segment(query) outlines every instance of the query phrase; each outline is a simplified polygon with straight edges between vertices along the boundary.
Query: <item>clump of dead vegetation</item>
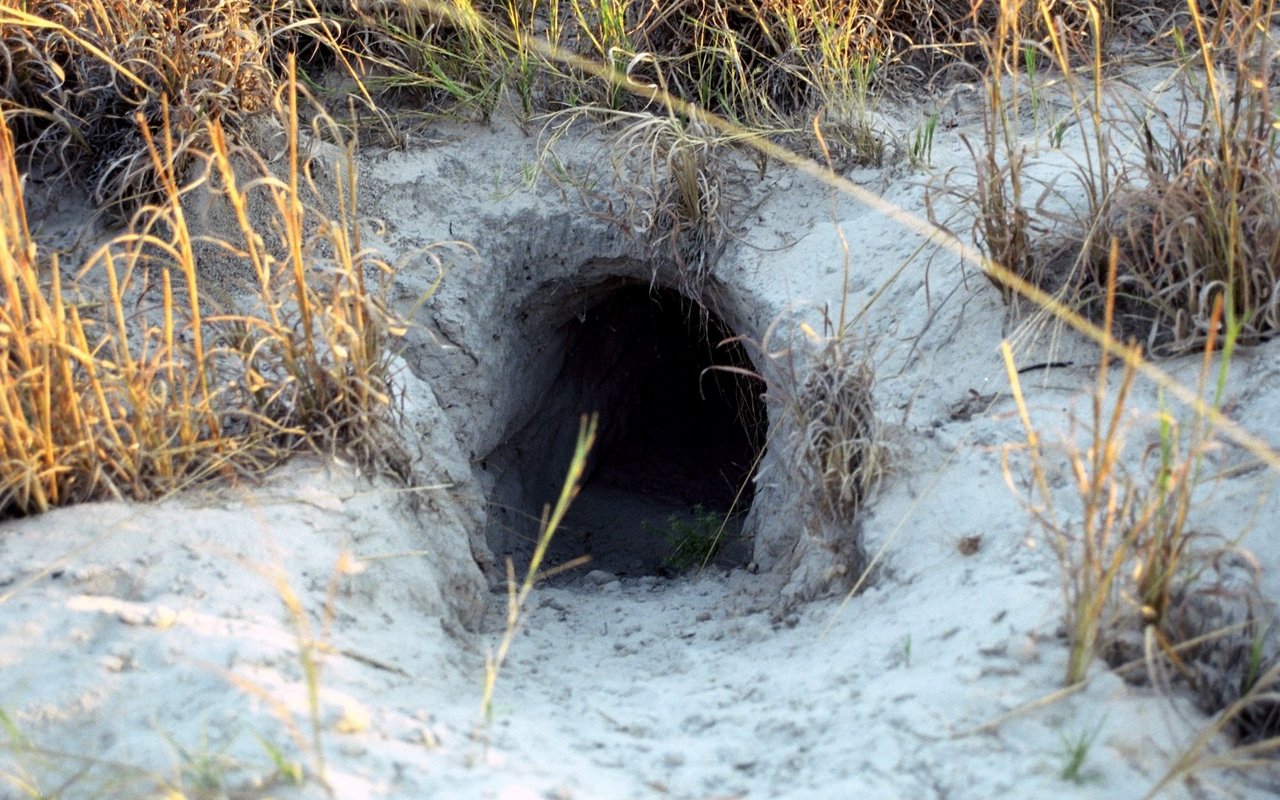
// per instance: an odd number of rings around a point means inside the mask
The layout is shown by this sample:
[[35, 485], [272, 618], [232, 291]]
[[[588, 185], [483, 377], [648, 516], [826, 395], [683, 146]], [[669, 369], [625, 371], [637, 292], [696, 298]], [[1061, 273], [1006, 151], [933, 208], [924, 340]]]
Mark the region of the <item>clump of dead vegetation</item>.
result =
[[[1008, 301], [1017, 293], [1005, 273], [1052, 292], [1067, 305], [1101, 318], [1111, 242], [1119, 242], [1115, 332], [1138, 337], [1148, 352], [1164, 355], [1195, 350], [1207, 339], [1212, 306], [1220, 296], [1230, 318], [1242, 321], [1241, 343], [1264, 341], [1276, 330], [1277, 215], [1280, 199], [1275, 125], [1275, 3], [1216, 3], [1211, 16], [1193, 1], [1170, 13], [1159, 45], [1168, 51], [1170, 74], [1146, 96], [1108, 83], [1106, 41], [1120, 20], [1106, 17], [1104, 8], [1088, 6], [1087, 35], [1082, 41], [1044, 4], [1016, 3], [1022, 11], [981, 41], [989, 62], [982, 140], [969, 142], [976, 168], [974, 187], [953, 192], [971, 212], [973, 237], [989, 260], [1009, 271], [988, 273]], [[1079, 140], [1079, 154], [1065, 171], [1049, 174], [1037, 163], [1069, 136]], [[1017, 21], [1030, 12], [1057, 23], [1042, 42], [1034, 39]], [[1053, 83], [1070, 107], [1056, 116], [1042, 111], [1044, 87]], [[1051, 81], [1044, 75], [1046, 66], [1056, 70]]]
[[[1027, 509], [1043, 530], [1062, 567], [1066, 637], [1070, 652], [1064, 683], [1070, 688], [1086, 682], [1091, 664], [1101, 656], [1130, 681], [1150, 683], [1168, 694], [1177, 683], [1190, 689], [1203, 710], [1216, 716], [1204, 735], [1174, 763], [1152, 793], [1198, 769], [1249, 765], [1257, 756], [1280, 747], [1276, 700], [1280, 682], [1280, 654], [1274, 632], [1275, 606], [1262, 595], [1248, 552], [1230, 542], [1219, 541], [1192, 526], [1190, 514], [1209, 480], [1207, 461], [1220, 443], [1213, 419], [1224, 402], [1228, 370], [1242, 327], [1225, 317], [1222, 297], [1217, 298], [1195, 393], [1205, 401], [1185, 423], [1163, 407], [1156, 424], [1157, 441], [1136, 464], [1126, 453], [1126, 440], [1138, 424], [1127, 412], [1140, 352], [1136, 344], [1128, 344], [1117, 381], [1113, 379], [1107, 353], [1100, 360], [1089, 414], [1056, 446], [1047, 444], [1031, 418], [1007, 342], [1002, 350], [1027, 441], [1005, 451], [1005, 478], [1013, 492], [1023, 494], [1009, 457], [1016, 450], [1025, 454], [1026, 464], [1016, 472], [1027, 476]], [[1112, 248], [1103, 329], [1110, 330], [1114, 322], [1119, 245]], [[1230, 732], [1239, 745], [1227, 752], [1210, 754], [1209, 742], [1221, 732]], [[1070, 489], [1055, 491], [1057, 481]]]
[[275, 80], [269, 66], [269, 43], [257, 23], [259, 11], [250, 0], [193, 0], [179, 3], [152, 0], [124, 3], [89, 0], [74, 2], [38, 1], [0, 8], [0, 34], [6, 54], [0, 65], [0, 102], [13, 134], [18, 158], [44, 175], [67, 175], [86, 188], [96, 204], [126, 217], [143, 204], [156, 201], [160, 182], [159, 170], [145, 143], [143, 130], [159, 131], [167, 125], [173, 144], [158, 167], [181, 172], [192, 161], [194, 151], [207, 148], [206, 123], [216, 119], [234, 128], [236, 119], [268, 108]]
[[799, 430], [799, 464], [811, 474], [806, 482], [816, 488], [818, 506], [828, 518], [850, 522], [855, 519], [860, 508], [885, 473], [887, 449], [874, 404], [874, 370], [851, 337], [837, 337], [824, 342], [791, 401]]
[[[389, 275], [390, 266], [362, 247], [355, 215], [356, 181], [349, 157], [328, 188], [312, 183], [299, 148], [297, 93], [289, 83], [281, 113], [290, 140], [284, 175], [276, 177], [260, 158], [246, 156], [256, 171], [246, 179], [232, 163], [232, 152], [218, 120], [209, 122], [209, 151], [187, 153], [197, 163], [195, 180], [182, 181], [165, 104], [157, 140], [145, 124], [139, 129], [160, 201], [140, 207], [131, 229], [99, 248], [70, 280], [56, 255], [44, 255], [27, 228], [23, 186], [11, 132], [0, 118], [0, 209], [0, 275], [6, 292], [0, 311], [0, 417], [5, 431], [0, 469], [0, 514], [31, 514], [58, 505], [100, 498], [146, 499], [166, 494], [209, 476], [260, 471], [301, 447], [348, 453], [366, 465], [408, 474], [407, 456], [397, 451], [390, 424], [394, 408], [389, 337], [404, 327], [378, 299], [381, 288], [367, 275]], [[217, 308], [202, 292], [195, 235], [184, 214], [183, 196], [203, 183], [217, 183], [238, 224], [237, 237], [212, 243], [248, 266], [256, 281], [257, 301], [243, 309]], [[266, 216], [249, 217], [250, 194], [265, 199]]]

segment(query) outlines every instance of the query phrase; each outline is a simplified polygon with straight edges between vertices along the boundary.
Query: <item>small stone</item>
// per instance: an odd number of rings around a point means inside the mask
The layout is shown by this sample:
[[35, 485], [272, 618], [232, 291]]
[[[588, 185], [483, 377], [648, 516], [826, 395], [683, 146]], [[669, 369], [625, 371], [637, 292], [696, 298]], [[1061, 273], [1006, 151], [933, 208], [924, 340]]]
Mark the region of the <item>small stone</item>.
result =
[[612, 574], [603, 570], [596, 569], [588, 573], [585, 577], [586, 582], [597, 586], [601, 586], [616, 581], [616, 577]]
[[365, 732], [371, 725], [371, 715], [367, 708], [355, 701], [344, 703], [342, 716], [336, 726], [337, 732], [349, 734]]
[[435, 750], [440, 746], [441, 742], [439, 735], [430, 728], [422, 728], [417, 731], [417, 742], [429, 750]]
[[706, 622], [712, 619], [712, 615], [710, 611], [702, 611], [696, 615], [695, 619], [699, 622]]
[[148, 624], [155, 628], [163, 630], [171, 627], [177, 622], [179, 615], [177, 611], [172, 608], [165, 605], [159, 605], [149, 612], [147, 620]]
[[622, 587], [620, 580], [612, 580], [601, 587], [603, 591], [611, 593], [621, 592]]
[[1032, 636], [1023, 636], [1015, 648], [1013, 655], [1016, 660], [1025, 665], [1031, 664], [1039, 660], [1039, 652], [1037, 644], [1035, 640]]
[[127, 607], [120, 610], [117, 616], [122, 623], [132, 626], [141, 626], [147, 624], [147, 613], [136, 607]]
[[127, 671], [132, 665], [132, 657], [128, 654], [105, 655], [99, 662], [102, 667], [108, 671], [117, 673]]

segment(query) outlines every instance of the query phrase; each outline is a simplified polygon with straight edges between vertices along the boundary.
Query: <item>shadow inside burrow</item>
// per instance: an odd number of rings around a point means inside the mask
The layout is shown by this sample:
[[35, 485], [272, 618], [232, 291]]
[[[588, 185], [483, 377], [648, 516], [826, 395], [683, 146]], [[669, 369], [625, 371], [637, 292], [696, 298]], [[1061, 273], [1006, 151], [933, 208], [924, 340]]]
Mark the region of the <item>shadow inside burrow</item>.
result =
[[741, 537], [742, 523], [754, 497], [751, 476], [766, 441], [767, 421], [758, 380], [747, 352], [723, 319], [672, 290], [624, 282], [564, 304], [564, 319], [552, 326], [554, 356], [525, 389], [525, 419], [487, 460], [500, 475], [492, 498], [488, 542], [499, 562], [510, 556], [519, 574], [527, 568], [544, 506], [556, 502], [571, 456], [581, 415], [598, 413], [599, 431], [580, 492], [553, 539], [542, 568], [546, 571], [586, 556], [583, 566], [556, 577], [569, 582], [594, 569], [620, 576], [669, 575], [700, 565], [706, 541], [719, 537], [720, 548], [709, 563], [726, 566], [747, 564], [752, 545]]

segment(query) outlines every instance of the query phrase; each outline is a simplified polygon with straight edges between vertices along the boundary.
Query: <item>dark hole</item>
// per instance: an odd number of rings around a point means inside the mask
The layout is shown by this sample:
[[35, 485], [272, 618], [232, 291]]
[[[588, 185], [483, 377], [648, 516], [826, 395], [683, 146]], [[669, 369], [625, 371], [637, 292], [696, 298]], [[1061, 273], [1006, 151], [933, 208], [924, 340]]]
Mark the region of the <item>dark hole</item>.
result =
[[[557, 333], [563, 344], [558, 372], [540, 398], [530, 423], [509, 440], [516, 450], [509, 462], [522, 476], [514, 483], [525, 506], [515, 514], [497, 515], [507, 529], [497, 553], [511, 553], [519, 567], [526, 564], [538, 526], [528, 524], [557, 494], [569, 462], [580, 414], [599, 413], [600, 428], [583, 489], [553, 541], [544, 569], [589, 555], [583, 570], [599, 569], [619, 575], [668, 574], [703, 563], [709, 543], [719, 537], [719, 547], [709, 564], [741, 564], [750, 559], [750, 545], [740, 538], [741, 522], [752, 501], [751, 474], [765, 437], [766, 420], [757, 379], [743, 373], [754, 369], [739, 342], [723, 343], [734, 335], [716, 315], [694, 305], [673, 291], [632, 285], [620, 288], [574, 315]], [[499, 502], [518, 500], [508, 492]]]

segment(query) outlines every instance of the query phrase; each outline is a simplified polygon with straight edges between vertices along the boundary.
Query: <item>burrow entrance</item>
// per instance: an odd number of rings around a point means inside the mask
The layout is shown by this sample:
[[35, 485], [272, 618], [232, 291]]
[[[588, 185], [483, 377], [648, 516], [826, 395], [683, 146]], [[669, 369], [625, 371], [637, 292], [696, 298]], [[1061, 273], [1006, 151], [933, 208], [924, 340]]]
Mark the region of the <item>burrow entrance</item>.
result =
[[767, 422], [759, 380], [746, 373], [755, 370], [744, 347], [721, 318], [672, 290], [631, 283], [597, 288], [560, 305], [560, 324], [547, 327], [531, 358], [539, 365], [520, 392], [526, 400], [505, 441], [485, 462], [495, 478], [488, 533], [490, 548], [500, 561], [510, 555], [519, 569], [528, 563], [543, 506], [554, 501], [565, 475], [582, 413], [599, 413], [599, 433], [582, 491], [554, 539], [544, 569], [587, 555], [591, 562], [567, 575], [599, 569], [621, 576], [671, 574], [689, 566], [678, 543], [729, 517], [714, 564], [743, 565], [751, 559], [751, 543], [741, 538], [742, 523], [754, 495], [750, 476], [766, 440]]

